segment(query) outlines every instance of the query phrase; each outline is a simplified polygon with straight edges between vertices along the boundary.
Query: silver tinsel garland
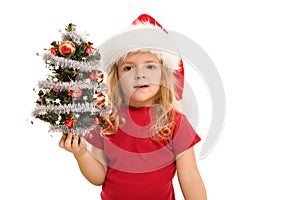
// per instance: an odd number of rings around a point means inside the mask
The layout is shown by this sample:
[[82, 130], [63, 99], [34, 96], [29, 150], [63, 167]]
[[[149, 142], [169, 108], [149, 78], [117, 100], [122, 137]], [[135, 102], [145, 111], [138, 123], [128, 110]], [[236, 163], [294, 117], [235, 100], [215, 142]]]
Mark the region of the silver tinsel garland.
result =
[[49, 128], [49, 132], [54, 132], [71, 133], [75, 133], [79, 135], [79, 136], [83, 136], [84, 135], [90, 131], [96, 127], [93, 127], [93, 126], [86, 128], [87, 127], [83, 128], [81, 127], [69, 128], [63, 125], [50, 125]]
[[48, 79], [46, 80], [38, 81], [38, 86], [39, 88], [48, 89], [56, 88], [60, 90], [64, 90], [62, 89], [68, 90], [87, 89], [93, 90], [92, 89], [98, 93], [106, 93], [108, 89], [108, 85], [105, 83], [100, 83], [93, 81], [92, 81], [89, 79], [82, 81], [81, 80], [72, 82], [64, 82], [58, 83]]
[[33, 114], [34, 116], [46, 114], [49, 111], [51, 111], [57, 114], [73, 112], [77, 113], [90, 112], [92, 113], [90, 114], [94, 114], [97, 112], [101, 115], [99, 116], [108, 117], [111, 112], [111, 111], [107, 106], [101, 107], [95, 106], [95, 103], [90, 103], [87, 102], [83, 103], [74, 104], [60, 105], [55, 105], [51, 104], [47, 105], [36, 105], [35, 109], [33, 110]]
[[81, 43], [86, 41], [86, 40], [83, 36], [83, 35], [78, 33], [75, 31], [69, 31], [71, 32], [62, 33], [62, 40], [65, 41], [63, 40], [68, 40], [69, 36], [70, 37], [72, 41], [78, 44], [82, 44]]
[[83, 72], [87, 72], [95, 70], [99, 70], [102, 71], [104, 70], [102, 66], [100, 65], [100, 61], [98, 60], [89, 62], [87, 61], [79, 61], [67, 59], [63, 57], [54, 56], [54, 55], [49, 52], [43, 54], [43, 61], [44, 59], [45, 63], [50, 64], [57, 66], [68, 68], [78, 69], [79, 70]]
[[[80, 113], [88, 112], [92, 115], [96, 113], [103, 117], [107, 117], [112, 113], [111, 109], [106, 106], [95, 106], [95, 103], [90, 103], [86, 102], [86, 103], [71, 104], [65, 105], [51, 105], [53, 104], [45, 105], [37, 105], [33, 111], [32, 114], [35, 116], [46, 114], [49, 111], [59, 114], [73, 112], [78, 113], [74, 116], [76, 117], [76, 115], [80, 115]], [[51, 125], [50, 123], [48, 132], [76, 133], [80, 135], [78, 136], [82, 136], [87, 133], [91, 130], [95, 128], [95, 126], [91, 125], [87, 127], [76, 127], [70, 128], [64, 125]], [[58, 121], [59, 122], [60, 118]]]

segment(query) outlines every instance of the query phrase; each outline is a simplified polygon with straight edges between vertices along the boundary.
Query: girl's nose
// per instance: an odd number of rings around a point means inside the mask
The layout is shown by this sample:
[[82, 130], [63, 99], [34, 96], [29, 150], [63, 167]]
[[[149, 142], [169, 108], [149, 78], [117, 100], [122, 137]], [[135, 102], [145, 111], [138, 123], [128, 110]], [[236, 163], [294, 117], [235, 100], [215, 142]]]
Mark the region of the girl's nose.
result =
[[136, 80], [141, 79], [147, 78], [146, 77], [146, 76], [144, 72], [143, 67], [139, 66], [137, 67], [135, 67], [135, 78]]

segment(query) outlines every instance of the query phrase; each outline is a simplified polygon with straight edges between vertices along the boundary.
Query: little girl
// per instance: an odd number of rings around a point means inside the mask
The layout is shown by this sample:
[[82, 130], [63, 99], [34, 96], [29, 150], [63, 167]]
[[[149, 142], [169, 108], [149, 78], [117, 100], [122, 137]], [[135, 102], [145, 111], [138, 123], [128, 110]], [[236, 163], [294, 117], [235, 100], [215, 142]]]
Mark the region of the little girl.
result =
[[[173, 64], [175, 55], [154, 46], [142, 45], [138, 48], [128, 48], [128, 39], [122, 48], [122, 41], [118, 41], [115, 49], [122, 49], [109, 59], [107, 54], [112, 52], [113, 45], [108, 45], [110, 49], [103, 46], [102, 58], [108, 63], [104, 64], [107, 68], [109, 89], [108, 100], [114, 111], [107, 121], [107, 126], [103, 128], [97, 128], [91, 131], [79, 140], [79, 136], [75, 134], [63, 135], [59, 143], [61, 147], [73, 153], [83, 174], [88, 181], [95, 185], [102, 185], [101, 199], [106, 200], [134, 200], [138, 199], [149, 200], [171, 200], [175, 199], [172, 181], [176, 171], [182, 192], [186, 200], [198, 199], [206, 200], [206, 191], [197, 167], [193, 147], [200, 139], [184, 115], [175, 108], [175, 103], [181, 96], [182, 90], [178, 90], [178, 77], [176, 73], [178, 69]], [[164, 30], [153, 18], [147, 15], [141, 15], [133, 24], [146, 21], [162, 30]], [[175, 62], [180, 62], [180, 57], [176, 56]], [[133, 37], [133, 44], [137, 38]], [[119, 39], [113, 37], [114, 41]]]

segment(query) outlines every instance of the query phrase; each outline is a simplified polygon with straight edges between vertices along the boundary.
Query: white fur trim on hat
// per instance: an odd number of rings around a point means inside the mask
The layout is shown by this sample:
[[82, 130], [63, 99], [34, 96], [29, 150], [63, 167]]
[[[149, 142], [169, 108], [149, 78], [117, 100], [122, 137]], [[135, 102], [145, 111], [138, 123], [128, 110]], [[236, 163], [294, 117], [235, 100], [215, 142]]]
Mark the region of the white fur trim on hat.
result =
[[167, 34], [160, 29], [156, 28], [152, 28], [148, 27], [141, 27], [122, 32], [114, 36], [107, 40], [98, 47], [99, 51], [101, 55], [101, 63], [107, 73], [109, 73], [113, 65], [126, 55], [131, 52], [145, 51], [149, 51], [154, 54], [158, 56], [158, 58], [162, 60], [164, 66], [168, 67], [173, 71], [177, 70], [180, 59], [179, 51], [175, 45], [174, 41], [171, 41]]

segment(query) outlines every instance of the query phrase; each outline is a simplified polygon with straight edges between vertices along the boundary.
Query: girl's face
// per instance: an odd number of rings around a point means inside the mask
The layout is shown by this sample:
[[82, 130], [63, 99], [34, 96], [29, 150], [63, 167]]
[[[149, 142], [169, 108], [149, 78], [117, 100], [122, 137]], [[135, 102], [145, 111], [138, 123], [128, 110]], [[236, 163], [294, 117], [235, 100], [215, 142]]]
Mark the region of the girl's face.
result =
[[153, 105], [155, 101], [155, 97], [158, 92], [160, 88], [160, 83], [162, 74], [161, 69], [161, 65], [160, 61], [157, 56], [149, 52], [138, 52], [127, 55], [126, 59], [118, 63], [118, 77], [119, 81], [126, 103], [131, 106], [136, 107], [140, 107], [149, 106]]

